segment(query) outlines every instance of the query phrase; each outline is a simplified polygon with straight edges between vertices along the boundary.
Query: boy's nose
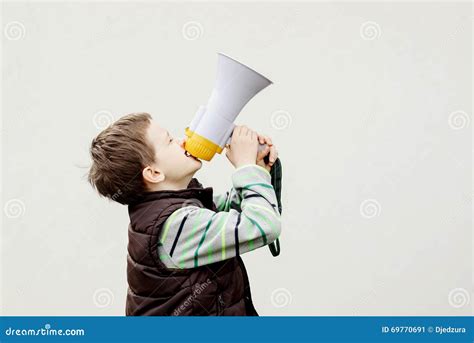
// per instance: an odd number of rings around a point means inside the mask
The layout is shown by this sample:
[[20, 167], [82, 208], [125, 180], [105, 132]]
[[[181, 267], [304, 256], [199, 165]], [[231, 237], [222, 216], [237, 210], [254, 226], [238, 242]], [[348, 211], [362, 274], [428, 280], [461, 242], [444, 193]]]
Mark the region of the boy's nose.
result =
[[185, 143], [186, 139], [184, 138], [182, 138], [179, 142], [180, 147], [184, 149], [185, 145]]

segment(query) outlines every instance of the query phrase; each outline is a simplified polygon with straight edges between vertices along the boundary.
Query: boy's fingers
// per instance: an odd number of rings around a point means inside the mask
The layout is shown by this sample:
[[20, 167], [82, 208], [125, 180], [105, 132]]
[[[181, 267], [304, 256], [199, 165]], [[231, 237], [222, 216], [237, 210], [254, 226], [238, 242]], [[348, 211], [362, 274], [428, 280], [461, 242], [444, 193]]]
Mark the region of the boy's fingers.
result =
[[240, 135], [241, 130], [241, 126], [235, 126], [233, 133], [233, 135], [238, 136]]
[[258, 156], [258, 160], [260, 160], [264, 158], [268, 153], [270, 149], [267, 145], [266, 147], [259, 152]]
[[269, 162], [273, 164], [275, 161], [277, 157], [277, 151], [275, 147], [273, 145], [270, 150], [270, 157]]

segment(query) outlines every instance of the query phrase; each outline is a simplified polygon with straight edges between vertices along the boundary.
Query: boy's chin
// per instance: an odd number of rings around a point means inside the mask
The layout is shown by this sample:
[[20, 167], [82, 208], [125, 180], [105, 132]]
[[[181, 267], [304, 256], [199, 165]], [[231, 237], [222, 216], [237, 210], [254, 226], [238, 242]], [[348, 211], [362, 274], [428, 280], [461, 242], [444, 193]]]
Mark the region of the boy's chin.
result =
[[192, 166], [192, 170], [196, 171], [200, 169], [202, 166], [202, 161], [197, 159], [192, 158], [192, 160], [190, 160], [190, 162]]
[[202, 165], [202, 161], [198, 160], [195, 161], [196, 167], [196, 171], [200, 169], [201, 169]]

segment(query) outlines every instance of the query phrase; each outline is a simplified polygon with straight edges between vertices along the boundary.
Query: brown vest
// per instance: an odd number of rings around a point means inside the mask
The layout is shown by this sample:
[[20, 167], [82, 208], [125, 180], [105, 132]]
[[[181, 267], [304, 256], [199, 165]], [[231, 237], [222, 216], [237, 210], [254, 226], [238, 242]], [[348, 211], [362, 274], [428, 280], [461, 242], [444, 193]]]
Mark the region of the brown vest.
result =
[[159, 234], [164, 222], [176, 210], [183, 206], [193, 205], [217, 211], [213, 200], [213, 191], [211, 187], [203, 188], [197, 179], [193, 178], [187, 189], [172, 191], [158, 191], [146, 193], [140, 200], [128, 206], [130, 221], [128, 233], [127, 277], [129, 286], [126, 303], [126, 316], [153, 315], [165, 316], [172, 315], [225, 315], [258, 316], [252, 302], [248, 277], [244, 264], [240, 256], [211, 264], [191, 269], [169, 269], [160, 261], [158, 254]]

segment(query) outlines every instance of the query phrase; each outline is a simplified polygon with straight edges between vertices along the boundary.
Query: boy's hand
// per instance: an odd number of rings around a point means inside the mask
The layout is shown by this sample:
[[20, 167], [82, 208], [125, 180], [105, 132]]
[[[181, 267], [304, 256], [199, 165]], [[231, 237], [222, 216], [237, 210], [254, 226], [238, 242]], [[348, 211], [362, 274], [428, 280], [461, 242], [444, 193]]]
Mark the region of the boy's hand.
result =
[[[272, 142], [271, 138], [267, 136], [263, 135], [257, 134], [259, 143], [262, 144], [266, 144], [266, 147], [261, 151], [257, 154], [257, 159], [256, 164], [263, 167], [264, 168], [268, 171], [270, 172], [271, 168], [275, 161], [278, 157], [278, 152]], [[264, 157], [268, 155], [269, 155], [269, 163], [265, 164]]]
[[252, 130], [244, 125], [242, 126], [235, 126], [232, 136], [230, 146], [227, 147], [226, 152], [226, 156], [236, 169], [241, 166], [249, 164], [256, 164], [257, 153], [258, 151], [258, 146], [257, 133]]

